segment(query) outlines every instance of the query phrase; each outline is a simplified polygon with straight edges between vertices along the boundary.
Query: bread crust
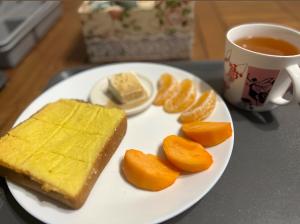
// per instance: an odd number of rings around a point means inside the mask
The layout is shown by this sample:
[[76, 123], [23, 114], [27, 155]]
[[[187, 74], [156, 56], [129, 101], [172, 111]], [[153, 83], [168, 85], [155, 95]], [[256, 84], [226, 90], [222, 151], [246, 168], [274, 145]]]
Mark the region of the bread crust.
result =
[[83, 187], [75, 197], [69, 197], [66, 195], [53, 191], [46, 191], [42, 188], [42, 184], [32, 179], [28, 175], [20, 173], [2, 166], [0, 166], [0, 175], [17, 184], [24, 186], [28, 188], [39, 192], [46, 196], [64, 204], [73, 209], [78, 209], [83, 205], [87, 198], [97, 179], [104, 168], [118, 147], [124, 136], [126, 132], [127, 128], [127, 118], [125, 114], [123, 118], [120, 122], [114, 133], [108, 140], [104, 146], [103, 149], [96, 159], [92, 167]]
[[95, 161], [94, 165], [93, 166], [87, 179], [86, 183], [80, 192], [75, 198], [70, 200], [70, 201], [73, 206], [70, 206], [75, 209], [81, 207], [87, 198], [98, 177], [118, 147], [121, 141], [126, 133], [127, 127], [127, 119], [125, 116], [121, 121], [115, 132], [115, 133], [106, 143], [102, 152]]

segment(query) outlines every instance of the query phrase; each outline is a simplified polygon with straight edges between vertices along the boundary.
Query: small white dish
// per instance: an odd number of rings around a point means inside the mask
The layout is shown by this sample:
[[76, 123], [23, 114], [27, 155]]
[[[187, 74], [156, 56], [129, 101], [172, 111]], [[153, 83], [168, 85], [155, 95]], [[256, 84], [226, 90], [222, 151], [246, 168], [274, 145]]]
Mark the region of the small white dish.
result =
[[92, 103], [107, 106], [113, 105], [118, 107], [124, 110], [128, 116], [136, 115], [137, 114], [142, 112], [148, 108], [152, 103], [156, 94], [156, 91], [153, 82], [144, 76], [140, 75], [138, 75], [138, 77], [148, 96], [148, 98], [140, 104], [136, 105], [125, 104], [125, 105], [115, 103], [113, 98], [108, 91], [108, 81], [109, 77], [104, 78], [98, 81], [92, 88], [89, 95], [89, 101]]

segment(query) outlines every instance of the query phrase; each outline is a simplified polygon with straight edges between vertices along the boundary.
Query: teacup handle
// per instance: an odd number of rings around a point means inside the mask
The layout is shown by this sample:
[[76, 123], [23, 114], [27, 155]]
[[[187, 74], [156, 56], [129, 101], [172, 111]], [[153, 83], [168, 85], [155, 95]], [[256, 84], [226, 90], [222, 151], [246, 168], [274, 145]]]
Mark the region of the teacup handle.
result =
[[[292, 82], [293, 88], [293, 98], [296, 102], [300, 103], [300, 69], [298, 65], [299, 64], [294, 64], [285, 68]], [[280, 105], [284, 105], [289, 103], [292, 101], [283, 98], [283, 96], [278, 96], [270, 100], [272, 103]]]

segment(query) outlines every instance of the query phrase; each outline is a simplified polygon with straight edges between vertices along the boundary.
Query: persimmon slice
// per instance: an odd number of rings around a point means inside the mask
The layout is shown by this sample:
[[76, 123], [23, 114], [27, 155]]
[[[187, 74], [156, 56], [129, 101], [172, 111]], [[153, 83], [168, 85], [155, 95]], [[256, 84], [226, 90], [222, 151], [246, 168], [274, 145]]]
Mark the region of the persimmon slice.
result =
[[207, 152], [201, 144], [188, 140], [179, 136], [174, 135], [170, 135], [163, 140], [163, 149], [166, 156], [169, 161], [176, 167], [181, 170], [189, 172], [197, 172], [205, 170], [209, 168], [213, 162], [212, 156]]
[[138, 150], [130, 149], [126, 151], [123, 161], [122, 166], [123, 172], [128, 182], [139, 188], [152, 191], [159, 191], [166, 188], [174, 183], [178, 176], [179, 176], [179, 172], [173, 169], [160, 159], [156, 156], [149, 154], [145, 154]]
[[187, 137], [197, 142], [206, 147], [209, 147], [214, 146], [221, 143], [231, 136], [232, 134], [231, 122], [207, 122], [197, 121], [195, 122], [187, 123], [182, 125], [182, 130]]

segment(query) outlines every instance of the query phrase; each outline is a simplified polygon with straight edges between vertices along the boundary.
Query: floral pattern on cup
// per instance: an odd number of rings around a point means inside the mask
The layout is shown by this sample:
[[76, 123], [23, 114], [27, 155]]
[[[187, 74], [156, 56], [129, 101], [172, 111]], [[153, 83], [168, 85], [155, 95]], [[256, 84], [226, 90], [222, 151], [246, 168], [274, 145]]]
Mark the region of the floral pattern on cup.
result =
[[230, 83], [234, 81], [239, 78], [242, 78], [246, 72], [248, 68], [248, 66], [246, 63], [242, 64], [237, 64], [233, 63], [230, 61], [231, 55], [231, 49], [229, 49], [226, 53], [224, 60], [225, 71], [225, 75], [227, 78], [225, 81], [224, 86], [225, 84], [225, 89], [231, 88], [230, 87]]

